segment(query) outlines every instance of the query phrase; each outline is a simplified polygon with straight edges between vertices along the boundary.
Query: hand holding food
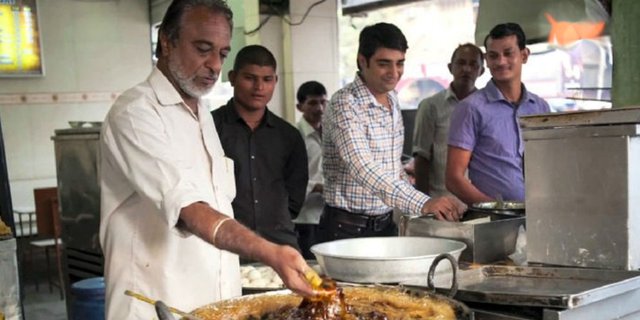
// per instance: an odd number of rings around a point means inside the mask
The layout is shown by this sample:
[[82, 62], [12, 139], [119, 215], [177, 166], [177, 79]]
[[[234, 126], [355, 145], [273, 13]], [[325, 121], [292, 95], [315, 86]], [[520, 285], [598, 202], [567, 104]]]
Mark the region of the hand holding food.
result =
[[314, 292], [312, 287], [304, 277], [304, 271], [310, 268], [300, 253], [291, 247], [282, 245], [269, 244], [265, 249], [269, 251], [274, 251], [269, 254], [264, 255], [265, 259], [262, 261], [273, 268], [282, 280], [286, 287], [290, 289], [294, 292], [303, 296], [313, 296]]

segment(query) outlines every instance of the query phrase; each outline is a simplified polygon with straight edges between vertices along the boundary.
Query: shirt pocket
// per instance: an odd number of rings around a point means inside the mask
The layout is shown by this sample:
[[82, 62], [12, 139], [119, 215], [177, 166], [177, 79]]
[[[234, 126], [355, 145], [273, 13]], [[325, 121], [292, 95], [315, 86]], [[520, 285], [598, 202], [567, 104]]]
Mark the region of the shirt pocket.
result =
[[510, 157], [518, 155], [518, 146], [519, 134], [513, 117], [508, 117], [504, 116], [496, 119], [484, 127], [485, 132], [481, 135], [483, 139], [482, 143], [482, 147], [489, 152], [502, 157], [506, 156]]
[[370, 122], [367, 123], [365, 127], [366, 133], [365, 131], [366, 138], [372, 151], [377, 149], [382, 148], [388, 147], [388, 145], [393, 139], [393, 124], [391, 123], [391, 119], [386, 118], [380, 115], [374, 115]]
[[213, 179], [216, 186], [217, 191], [221, 193], [226, 200], [230, 202], [235, 198], [236, 194], [236, 187], [234, 173], [234, 161], [227, 157], [220, 157], [214, 159], [214, 166]]

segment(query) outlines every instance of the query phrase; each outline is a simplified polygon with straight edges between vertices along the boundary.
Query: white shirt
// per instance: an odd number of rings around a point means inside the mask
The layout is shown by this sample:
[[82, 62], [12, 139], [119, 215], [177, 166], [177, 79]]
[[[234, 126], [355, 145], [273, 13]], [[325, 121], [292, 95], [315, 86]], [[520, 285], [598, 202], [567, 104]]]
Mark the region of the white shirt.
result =
[[299, 224], [318, 224], [323, 210], [324, 204], [322, 193], [318, 192], [311, 192], [316, 184], [320, 184], [324, 185], [324, 180], [322, 166], [322, 139], [320, 133], [313, 128], [303, 117], [298, 123], [297, 127], [301, 134], [305, 142], [308, 160], [308, 171], [309, 179], [306, 192], [306, 197], [300, 212], [297, 218], [293, 222]]
[[451, 114], [455, 106], [459, 101], [454, 92], [449, 88], [421, 101], [416, 115], [413, 136], [413, 153], [421, 156], [431, 162], [428, 168], [429, 176], [429, 182], [430, 196], [435, 196], [448, 195], [451, 193], [446, 189], [445, 180], [445, 175], [447, 159], [448, 145], [448, 138]]
[[240, 295], [241, 291], [238, 256], [219, 250], [197, 237], [176, 227], [181, 208], [198, 201], [205, 202], [218, 211], [233, 217], [231, 202], [235, 195], [233, 162], [224, 156], [213, 121], [207, 109], [199, 104], [198, 117], [190, 110], [168, 80], [158, 69], [154, 69], [146, 81], [123, 93], [113, 105], [103, 124], [101, 136], [100, 180], [101, 186], [101, 211], [100, 240], [105, 256], [106, 306], [107, 319], [153, 319], [156, 314], [153, 306], [124, 295], [124, 290], [129, 289], [185, 311], [216, 301]]

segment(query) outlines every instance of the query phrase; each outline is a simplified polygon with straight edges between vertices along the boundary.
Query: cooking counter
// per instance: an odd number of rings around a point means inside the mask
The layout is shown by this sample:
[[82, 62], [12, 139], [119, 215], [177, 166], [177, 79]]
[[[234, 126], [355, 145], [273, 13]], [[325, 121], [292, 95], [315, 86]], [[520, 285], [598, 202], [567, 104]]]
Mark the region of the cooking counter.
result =
[[[640, 277], [640, 271], [608, 271], [597, 269], [537, 266], [487, 265], [467, 264], [463, 263], [457, 277], [458, 290], [454, 298], [466, 304], [475, 312], [475, 319], [540, 319], [544, 320], [561, 319], [636, 319], [640, 314]], [[451, 281], [451, 275], [434, 279], [438, 293], [448, 294]], [[427, 287], [426, 279], [404, 283], [409, 286]]]

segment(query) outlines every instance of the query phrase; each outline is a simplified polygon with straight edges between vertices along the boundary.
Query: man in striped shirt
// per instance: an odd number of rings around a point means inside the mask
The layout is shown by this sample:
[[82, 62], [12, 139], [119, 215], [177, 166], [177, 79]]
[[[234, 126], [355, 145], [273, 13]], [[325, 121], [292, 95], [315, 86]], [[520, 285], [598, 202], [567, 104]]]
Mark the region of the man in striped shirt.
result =
[[379, 23], [363, 29], [360, 35], [357, 62], [359, 70], [353, 82], [334, 94], [323, 118], [323, 169], [325, 173], [325, 184], [324, 193], [326, 205], [320, 223], [320, 229], [326, 241], [337, 239], [370, 236], [397, 236], [397, 228], [392, 219], [393, 207], [415, 215], [432, 213], [440, 220], [459, 220], [466, 208], [461, 202], [450, 196], [432, 198], [416, 189], [408, 182], [401, 163], [404, 132], [398, 100], [394, 89], [403, 72], [407, 42], [400, 29], [389, 23]]

